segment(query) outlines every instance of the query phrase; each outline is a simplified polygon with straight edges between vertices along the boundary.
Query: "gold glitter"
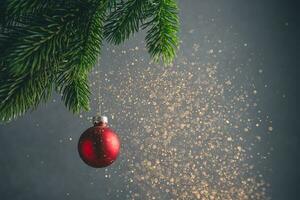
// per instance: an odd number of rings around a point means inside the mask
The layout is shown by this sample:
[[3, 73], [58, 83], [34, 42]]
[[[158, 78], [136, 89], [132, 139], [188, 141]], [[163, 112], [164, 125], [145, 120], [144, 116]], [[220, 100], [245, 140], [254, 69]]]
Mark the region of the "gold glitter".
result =
[[[120, 135], [122, 142], [122, 155], [116, 164], [122, 173], [122, 177], [130, 182], [126, 190], [135, 190], [129, 193], [129, 199], [172, 199], [187, 200], [191, 199], [212, 200], [232, 200], [268, 199], [266, 192], [267, 185], [263, 178], [255, 169], [255, 165], [250, 160], [258, 155], [252, 155], [251, 150], [256, 142], [261, 141], [262, 137], [254, 133], [254, 129], [263, 124], [259, 115], [257, 102], [251, 99], [258, 91], [251, 89], [247, 90], [241, 85], [235, 84], [235, 75], [227, 76], [224, 80], [219, 78], [218, 64], [201, 64], [194, 60], [189, 61], [185, 58], [179, 58], [178, 64], [168, 67], [164, 67], [147, 64], [140, 60], [128, 61], [128, 65], [114, 68], [115, 71], [107, 71], [105, 75], [106, 79], [101, 81], [104, 114], [112, 115], [111, 120], [114, 128]], [[194, 44], [194, 53], [198, 51], [200, 45]], [[257, 120], [249, 114], [254, 111], [257, 115]], [[97, 92], [97, 86], [93, 84], [93, 89]], [[236, 73], [240, 73], [240, 69], [236, 68]], [[208, 53], [214, 53], [212, 48]], [[120, 52], [126, 55], [126, 50]], [[137, 53], [138, 47], [133, 48]], [[274, 130], [270, 126], [269, 131]], [[130, 171], [123, 171], [130, 168]]]

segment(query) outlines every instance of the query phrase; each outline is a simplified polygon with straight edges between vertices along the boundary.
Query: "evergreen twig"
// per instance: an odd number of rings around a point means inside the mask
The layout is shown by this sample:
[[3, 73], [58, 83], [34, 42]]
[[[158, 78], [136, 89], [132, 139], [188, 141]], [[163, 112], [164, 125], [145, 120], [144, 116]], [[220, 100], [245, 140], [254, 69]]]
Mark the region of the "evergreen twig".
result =
[[134, 33], [138, 31], [140, 27], [141, 21], [143, 18], [143, 12], [147, 3], [147, 1], [143, 0], [129, 0], [125, 2], [120, 2], [120, 3], [116, 5], [116, 9], [109, 15], [107, 24], [105, 26], [105, 36], [108, 41], [113, 43], [115, 44], [119, 44], [127, 39]]
[[144, 28], [151, 27], [147, 32], [146, 41], [146, 45], [149, 52], [154, 61], [158, 61], [160, 59], [165, 63], [169, 63], [173, 60], [176, 55], [176, 51], [179, 45], [179, 41], [177, 36], [179, 27], [178, 10], [176, 3], [172, 0], [153, 0], [149, 7], [147, 12], [147, 16], [150, 16], [150, 21], [144, 24]]
[[0, 111], [0, 121], [8, 121], [24, 114], [29, 110], [37, 107], [40, 102], [48, 100], [54, 88], [61, 94], [66, 107], [75, 113], [89, 109], [89, 99], [90, 93], [88, 83], [88, 74], [96, 62], [101, 50], [103, 38], [114, 44], [119, 44], [130, 37], [141, 28], [147, 28], [146, 45], [151, 56], [156, 61], [161, 60], [165, 63], [170, 63], [175, 56], [178, 45], [178, 28], [179, 24], [177, 4], [172, 0], [0, 0]]

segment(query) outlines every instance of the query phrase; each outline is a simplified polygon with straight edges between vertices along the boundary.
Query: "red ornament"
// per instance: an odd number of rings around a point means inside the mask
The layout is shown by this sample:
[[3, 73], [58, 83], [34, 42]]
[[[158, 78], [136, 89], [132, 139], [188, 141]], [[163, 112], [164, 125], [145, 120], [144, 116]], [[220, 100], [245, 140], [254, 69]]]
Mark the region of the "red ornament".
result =
[[111, 129], [108, 126], [106, 117], [102, 117], [94, 120], [94, 126], [86, 130], [81, 136], [78, 143], [78, 148], [79, 154], [82, 160], [88, 165], [92, 167], [99, 168], [105, 167], [110, 165], [117, 159], [120, 149], [120, 141], [116, 133]]

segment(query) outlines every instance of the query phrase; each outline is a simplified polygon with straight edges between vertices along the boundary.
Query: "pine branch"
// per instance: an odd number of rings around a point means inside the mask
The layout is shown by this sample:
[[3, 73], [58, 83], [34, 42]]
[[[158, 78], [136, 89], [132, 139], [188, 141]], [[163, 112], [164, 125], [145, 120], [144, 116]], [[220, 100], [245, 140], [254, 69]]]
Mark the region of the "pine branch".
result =
[[117, 4], [119, 4], [119, 3], [124, 1], [122, 0], [111, 0], [109, 1], [108, 2], [108, 8], [110, 12], [111, 12], [117, 9]]
[[81, 109], [88, 110], [89, 108], [89, 99], [90, 93], [88, 83], [87, 76], [80, 76], [82, 77], [78, 77], [71, 79], [73, 80], [68, 80], [68, 82], [64, 84], [64, 88], [63, 86], [61, 90], [62, 95], [62, 99], [65, 103], [66, 107], [74, 113], [77, 113], [81, 111]]
[[28, 74], [24, 76], [20, 76], [16, 77], [10, 76], [2, 70], [0, 75], [1, 79], [0, 83], [0, 102], [1, 100], [0, 109], [0, 120], [5, 121], [9, 121], [14, 118], [20, 116], [30, 109], [34, 108], [42, 101], [48, 100], [51, 94], [52, 88], [51, 74], [43, 70], [36, 73], [32, 76]]
[[[18, 27], [16, 25], [3, 32], [0, 36], [0, 48], [3, 52], [0, 56], [1, 69], [0, 100], [0, 120], [4, 121], [8, 121], [15, 117], [20, 116], [30, 109], [34, 109], [40, 102], [48, 100], [52, 91], [53, 80], [55, 73], [56, 65], [53, 59], [58, 53], [58, 49], [61, 38], [55, 33], [59, 28], [57, 21], [52, 23], [59, 18], [50, 18], [45, 16], [44, 18], [40, 18], [38, 22], [31, 23], [34, 26], [27, 27], [23, 24]], [[55, 25], [48, 29], [44, 29], [42, 25], [49, 25], [48, 21]]]
[[[79, 48], [78, 57], [73, 60], [74, 62], [73, 68], [78, 68], [82, 69], [86, 73], [88, 73], [96, 63], [97, 60], [100, 54], [103, 38], [103, 32], [104, 22], [106, 17], [105, 12], [107, 8], [107, 4], [108, 0], [105, 0], [100, 2], [89, 19], [81, 21], [86, 24], [84, 33], [82, 30], [83, 26], [84, 25], [78, 26], [78, 31], [76, 35], [82, 32], [80, 40], [75, 40], [76, 43], [81, 44], [81, 48]], [[76, 67], [76, 63], [78, 63], [78, 67]]]
[[36, 107], [39, 103], [48, 99], [54, 88], [62, 94], [62, 99], [67, 107], [75, 113], [89, 109], [89, 98], [88, 75], [91, 69], [95, 64], [100, 53], [103, 37], [115, 44], [121, 43], [139, 30], [140, 26], [148, 29], [146, 39], [147, 47], [152, 58], [156, 61], [161, 60], [166, 63], [170, 62], [175, 57], [178, 44], [178, 11], [174, 0], [1, 0], [0, 8], [0, 120], [6, 121], [21, 115], [27, 111]]
[[16, 17], [17, 16], [21, 16], [32, 13], [39, 12], [43, 9], [45, 9], [50, 8], [47, 6], [52, 6], [56, 4], [53, 4], [58, 2], [59, 1], [49, 0], [7, 0], [7, 15]]
[[24, 26], [16, 28], [9, 33], [3, 33], [1, 37], [6, 37], [10, 38], [11, 43], [9, 47], [3, 50], [3, 54], [1, 56], [7, 63], [10, 74], [19, 75], [29, 72], [32, 74], [36, 71], [40, 70], [46, 63], [54, 63], [58, 56], [62, 46], [67, 40], [65, 33], [66, 33], [66, 24], [63, 20], [65, 19], [61, 17], [51, 17], [44, 15], [43, 18], [31, 25], [30, 27]]
[[[68, 58], [67, 64], [62, 68], [57, 81], [58, 89], [63, 95], [62, 99], [63, 99], [67, 107], [75, 113], [78, 113], [82, 108], [88, 111], [89, 107], [89, 88], [86, 82], [84, 84], [84, 80], [87, 82], [87, 76], [89, 72], [93, 66], [95, 64], [100, 53], [103, 37], [103, 25], [105, 18], [105, 12], [107, 8], [107, 1], [103, 1], [99, 3], [97, 7], [93, 9], [93, 14], [89, 18], [81, 20], [81, 23], [78, 23], [76, 31], [70, 35], [73, 41], [69, 51], [64, 55], [67, 60]], [[70, 99], [70, 97], [75, 97], [75, 99]]]
[[178, 34], [179, 27], [178, 10], [176, 3], [172, 0], [153, 0], [152, 4], [147, 12], [147, 16], [152, 16], [150, 20], [144, 24], [144, 28], [149, 27], [151, 28], [147, 31], [146, 41], [146, 45], [149, 52], [154, 61], [157, 61], [161, 59], [164, 63], [169, 63], [173, 60], [176, 55], [176, 51], [179, 45]]
[[3, 0], [3, 6], [2, 4], [3, 9], [2, 26], [5, 27], [10, 27], [16, 25], [20, 25], [19, 23], [26, 20], [27, 17], [33, 16], [33, 15], [42, 13], [49, 9], [53, 7], [57, 1], [51, 0]]
[[[66, 65], [61, 61], [65, 61], [64, 55], [69, 55], [72, 57], [70, 48], [70, 35], [76, 23], [83, 16], [79, 14], [80, 10], [76, 10], [78, 18], [74, 13], [70, 12], [72, 8], [67, 7], [67, 9], [60, 8], [39, 16], [37, 20], [33, 19], [30, 20], [30, 25], [18, 23], [19, 27], [15, 25], [8, 31], [3, 32], [0, 37], [4, 42], [0, 44], [0, 47], [3, 51], [0, 61], [6, 64], [5, 72], [6, 76], [11, 77], [8, 79], [2, 78], [4, 81], [1, 87], [0, 110], [0, 119], [6, 121], [17, 116], [21, 115], [31, 108], [33, 108], [40, 103], [40, 101], [48, 97], [52, 90], [52, 83], [55, 76], [57, 76], [58, 69]], [[87, 79], [82, 79], [87, 74], [85, 73], [76, 78], [69, 80], [64, 80], [65, 87], [62, 90], [63, 98], [67, 103], [69, 108], [74, 111], [79, 108], [87, 109], [89, 102], [89, 92], [86, 88], [87, 83]], [[42, 87], [47, 85], [48, 81], [51, 76], [51, 87]], [[72, 100], [69, 99], [70, 96], [77, 98]], [[79, 7], [86, 10], [86, 6]], [[11, 43], [6, 49], [8, 41]], [[45, 71], [50, 72], [45, 75]], [[71, 105], [68, 103], [74, 103]]]
[[114, 43], [115, 44], [119, 44], [127, 39], [133, 34], [139, 30], [140, 25], [143, 18], [143, 12], [148, 1], [144, 0], [129, 0], [125, 2], [121, 2], [116, 5], [116, 9], [109, 15], [107, 24], [105, 26], [105, 30], [104, 34], [106, 39], [110, 42]]

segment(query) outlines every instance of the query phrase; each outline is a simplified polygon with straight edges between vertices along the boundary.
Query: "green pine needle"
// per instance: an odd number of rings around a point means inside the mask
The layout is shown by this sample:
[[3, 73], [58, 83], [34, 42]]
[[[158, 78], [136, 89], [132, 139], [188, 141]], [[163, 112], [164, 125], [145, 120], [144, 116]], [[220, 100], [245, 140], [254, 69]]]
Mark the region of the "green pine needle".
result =
[[62, 98], [65, 103], [65, 104], [69, 110], [70, 110], [74, 113], [80, 112], [83, 108], [85, 111], [89, 110], [89, 95], [90, 97], [89, 87], [87, 83], [88, 82], [87, 77], [78, 77], [80, 78], [75, 78], [69, 82], [63, 87], [62, 92]]
[[0, 120], [5, 121], [9, 121], [14, 118], [20, 116], [30, 109], [36, 108], [39, 103], [44, 100], [44, 101], [48, 100], [51, 94], [52, 88], [51, 74], [44, 70], [37, 72], [33, 77], [29, 74], [23, 76], [15, 77], [11, 77], [5, 73], [5, 76], [1, 76], [0, 95], [1, 104], [0, 105]]
[[143, 18], [143, 12], [145, 8], [147, 1], [143, 0], [129, 0], [125, 2], [120, 2], [120, 3], [116, 5], [116, 10], [115, 10], [109, 15], [107, 24], [105, 26], [105, 36], [108, 41], [113, 43], [115, 44], [119, 44], [127, 39], [133, 34], [139, 30], [141, 21]]
[[75, 27], [75, 30], [73, 34], [70, 34], [70, 40], [73, 40], [70, 46], [70, 51], [65, 54], [64, 56], [68, 63], [61, 69], [61, 73], [58, 76], [57, 84], [59, 91], [63, 94], [62, 98], [69, 109], [75, 113], [80, 112], [81, 108], [87, 111], [89, 103], [89, 88], [87, 84], [87, 76], [89, 72], [95, 64], [100, 53], [103, 36], [103, 25], [105, 17], [105, 11], [107, 7], [107, 1], [103, 1], [93, 10], [93, 14], [88, 20], [83, 20], [81, 26]]
[[149, 8], [148, 15], [152, 15], [150, 21], [144, 24], [144, 27], [151, 27], [147, 32], [146, 41], [146, 45], [149, 52], [154, 61], [157, 61], [161, 59], [164, 63], [169, 64], [175, 58], [177, 49], [179, 44], [178, 35], [177, 37], [179, 27], [178, 10], [176, 3], [172, 0], [153, 0], [153, 2]]
[[70, 1], [62, 0], [1, 0], [0, 9], [0, 121], [8, 121], [22, 115], [28, 111], [34, 109], [42, 102], [48, 101], [54, 88], [61, 94], [66, 107], [74, 113], [89, 109], [90, 93], [88, 83], [88, 74], [97, 61], [100, 54], [103, 38], [114, 44], [120, 44], [142, 28], [147, 28], [146, 45], [151, 56], [156, 61], [160, 60], [168, 64], [175, 58], [178, 45], [178, 33], [179, 25], [177, 4], [172, 0], [74, 0]]

